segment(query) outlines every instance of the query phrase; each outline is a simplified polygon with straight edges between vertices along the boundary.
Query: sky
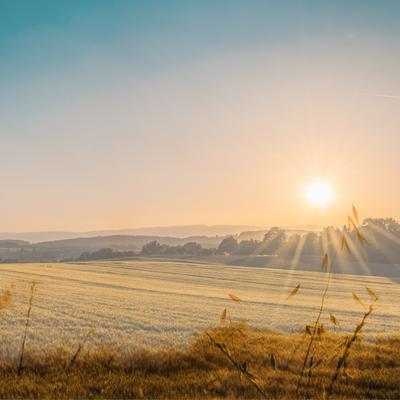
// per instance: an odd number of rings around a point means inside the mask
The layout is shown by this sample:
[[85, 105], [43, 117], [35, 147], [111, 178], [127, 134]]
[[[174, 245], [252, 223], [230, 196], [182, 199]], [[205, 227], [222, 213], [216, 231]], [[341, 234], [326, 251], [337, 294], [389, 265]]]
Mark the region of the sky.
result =
[[[15, 231], [112, 229], [183, 224], [247, 224], [254, 225], [341, 224], [354, 203], [362, 216], [399, 218], [400, 128], [400, 1], [271, 0], [125, 1], [84, 0], [32, 1], [0, 0], [0, 231]], [[326, 181], [332, 186], [333, 200], [323, 208], [305, 201], [304, 190], [314, 180]]]

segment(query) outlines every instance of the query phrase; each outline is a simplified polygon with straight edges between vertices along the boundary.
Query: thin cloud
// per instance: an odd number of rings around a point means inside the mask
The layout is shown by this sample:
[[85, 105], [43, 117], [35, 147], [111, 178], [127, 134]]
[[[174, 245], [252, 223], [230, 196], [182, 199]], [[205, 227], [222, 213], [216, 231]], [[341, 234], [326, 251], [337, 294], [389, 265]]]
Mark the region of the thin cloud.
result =
[[391, 99], [400, 100], [400, 96], [393, 95], [381, 94], [366, 94], [367, 96], [374, 97], [378, 97]]

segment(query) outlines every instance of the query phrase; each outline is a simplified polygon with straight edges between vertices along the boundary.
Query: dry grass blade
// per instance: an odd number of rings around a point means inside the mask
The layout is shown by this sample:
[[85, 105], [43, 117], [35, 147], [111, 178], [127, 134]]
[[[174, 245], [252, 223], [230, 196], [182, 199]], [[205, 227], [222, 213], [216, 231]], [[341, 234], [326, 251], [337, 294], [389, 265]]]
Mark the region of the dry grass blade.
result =
[[267, 398], [267, 394], [258, 384], [255, 379], [253, 375], [248, 372], [247, 363], [241, 364], [234, 359], [226, 348], [224, 344], [217, 342], [208, 332], [206, 333], [210, 340], [225, 356], [238, 371], [242, 375], [247, 379], [264, 398]]
[[90, 337], [94, 334], [95, 330], [95, 328], [91, 328], [84, 337], [82, 341], [78, 346], [77, 349], [73, 355], [71, 359], [65, 368], [66, 373], [71, 367], [72, 367], [79, 355], [83, 347]]
[[354, 332], [352, 336], [346, 343], [343, 354], [339, 359], [335, 371], [334, 375], [333, 375], [329, 386], [327, 392], [329, 397], [333, 392], [333, 387], [338, 379], [341, 370], [346, 364], [349, 356], [350, 350], [353, 344], [357, 339], [361, 331], [365, 324], [367, 319], [373, 311], [373, 307], [374, 306], [370, 305], [368, 311], [364, 314], [362, 319], [360, 323], [356, 327]]
[[363, 307], [365, 307], [365, 305], [359, 296], [354, 292], [352, 292], [352, 297], [354, 301], [358, 303]]
[[357, 229], [356, 223], [355, 223], [353, 219], [349, 214], [348, 217], [348, 226], [350, 230], [353, 229]]
[[220, 322], [223, 323], [225, 322], [227, 315], [227, 309], [225, 308], [221, 314], [220, 318]]
[[322, 264], [322, 268], [324, 271], [328, 271], [329, 261], [329, 257], [327, 253], [326, 252], [323, 258]]
[[347, 240], [344, 234], [343, 234], [341, 242], [341, 249], [344, 250], [345, 250], [350, 253], [350, 248]]
[[357, 238], [362, 245], [367, 244], [368, 244], [368, 242], [366, 238], [358, 231], [360, 230], [357, 230]]
[[276, 370], [277, 368], [277, 361], [275, 356], [274, 353], [271, 353], [270, 360], [270, 364], [272, 369]]
[[[327, 280], [326, 285], [321, 297], [321, 301], [318, 313], [314, 323], [312, 327], [310, 335], [310, 339], [307, 348], [302, 365], [302, 368], [297, 383], [296, 389], [296, 393], [298, 393], [300, 387], [307, 363], [311, 354], [314, 342], [316, 338], [317, 331], [323, 311], [325, 306], [325, 302], [330, 285], [332, 275], [333, 267], [335, 263], [338, 252], [338, 250], [336, 250], [335, 254], [331, 262]], [[307, 332], [307, 326], [306, 329]]]
[[368, 294], [374, 301], [378, 301], [379, 299], [379, 297], [373, 290], [368, 287], [366, 287], [366, 290]]
[[240, 301], [241, 303], [241, 299], [237, 296], [235, 294], [229, 293], [228, 295], [230, 298], [232, 300], [239, 303]]
[[353, 205], [352, 207], [352, 211], [353, 217], [357, 224], [359, 224], [359, 221], [358, 212], [355, 206]]
[[317, 328], [317, 336], [320, 337], [325, 333], [325, 328], [323, 324], [319, 324]]
[[299, 290], [301, 285], [299, 283], [290, 293], [287, 298], [287, 300], [294, 296], [298, 293]]
[[308, 378], [307, 387], [310, 385], [312, 377], [312, 369], [314, 365], [314, 355], [312, 355], [310, 359], [308, 375]]
[[18, 377], [22, 372], [24, 356], [26, 339], [28, 330], [30, 324], [31, 318], [31, 312], [33, 304], [34, 292], [35, 292], [36, 282], [33, 282], [31, 286], [29, 302], [24, 332], [23, 339], [21, 346], [21, 350], [18, 367], [17, 372]]
[[336, 326], [340, 326], [340, 324], [338, 320], [334, 314], [332, 313], [330, 313], [330, 321]]

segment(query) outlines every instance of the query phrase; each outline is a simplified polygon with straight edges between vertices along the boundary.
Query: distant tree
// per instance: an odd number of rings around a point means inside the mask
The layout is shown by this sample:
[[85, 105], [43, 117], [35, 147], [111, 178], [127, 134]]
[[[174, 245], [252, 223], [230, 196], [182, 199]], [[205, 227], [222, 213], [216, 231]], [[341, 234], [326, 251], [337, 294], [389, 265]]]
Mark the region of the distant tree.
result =
[[257, 250], [257, 253], [260, 254], [270, 255], [277, 254], [283, 246], [287, 239], [286, 232], [282, 229], [278, 227], [272, 227], [264, 236], [263, 240], [260, 244]]
[[257, 249], [261, 242], [253, 239], [249, 239], [251, 240], [243, 240], [239, 242], [237, 249], [235, 253], [239, 255], [251, 255], [256, 254]]
[[236, 252], [238, 248], [238, 244], [236, 240], [233, 236], [230, 236], [222, 240], [217, 249], [218, 253], [225, 253], [232, 254]]
[[215, 249], [205, 249], [199, 244], [195, 242], [189, 242], [182, 245], [174, 246], [170, 246], [166, 244], [161, 244], [157, 241], [153, 241], [148, 243], [143, 246], [141, 254], [144, 255], [181, 255], [200, 256], [204, 256], [211, 255], [215, 253]]
[[131, 257], [135, 255], [136, 254], [132, 251], [116, 251], [110, 248], [104, 248], [91, 252], [83, 252], [78, 259], [78, 260], [82, 261], [89, 260], [94, 260], [109, 259], [118, 258]]
[[397, 235], [395, 236], [400, 235], [400, 223], [394, 219], [392, 218], [368, 218], [363, 221], [363, 225], [366, 225], [374, 229], [379, 231], [379, 228], [392, 234]]
[[302, 253], [304, 254], [311, 255], [322, 255], [322, 248], [320, 235], [314, 232], [309, 232], [305, 235], [304, 240], [304, 244], [302, 249]]
[[161, 253], [162, 246], [161, 246], [159, 242], [155, 240], [156, 241], [152, 241], [144, 245], [142, 249], [142, 254], [147, 255], [152, 255]]
[[202, 248], [200, 255], [203, 256], [210, 256], [215, 254], [216, 250], [217, 249], [206, 248]]
[[369, 245], [365, 247], [366, 252], [370, 261], [382, 263], [396, 263], [400, 262], [400, 226], [399, 222], [392, 218], [368, 218], [363, 221], [363, 225], [361, 229], [362, 234], [364, 235], [369, 244]]
[[193, 242], [189, 242], [185, 244], [182, 247], [183, 254], [194, 255], [200, 255], [202, 251], [202, 247], [200, 244]]
[[274, 240], [279, 237], [284, 237], [285, 233], [286, 234], [284, 230], [282, 228], [276, 227], [271, 227], [265, 234], [263, 240], [265, 242], [270, 242]]
[[293, 235], [289, 235], [285, 244], [280, 251], [280, 255], [282, 255], [289, 258], [293, 258], [297, 252], [301, 250], [303, 238], [301, 235], [297, 234], [291, 234]]

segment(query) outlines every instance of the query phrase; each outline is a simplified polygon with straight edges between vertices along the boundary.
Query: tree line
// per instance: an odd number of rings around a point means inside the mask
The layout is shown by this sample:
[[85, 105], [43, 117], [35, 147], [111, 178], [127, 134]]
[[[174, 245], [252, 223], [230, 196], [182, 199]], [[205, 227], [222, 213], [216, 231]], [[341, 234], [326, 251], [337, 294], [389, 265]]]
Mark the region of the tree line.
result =
[[[350, 226], [336, 227], [328, 227], [319, 232], [309, 232], [305, 234], [291, 234], [278, 227], [273, 227], [266, 232], [262, 240], [251, 239], [238, 241], [233, 235], [223, 239], [217, 248], [205, 248], [195, 242], [191, 242], [181, 245], [174, 246], [160, 243], [155, 240], [144, 245], [141, 252], [125, 251], [118, 251], [111, 249], [101, 249], [91, 253], [89, 252], [82, 253], [80, 260], [130, 257], [139, 255], [144, 256], [171, 256], [175, 255], [198, 256], [226, 255], [241, 256], [257, 256], [261, 255], [278, 256], [289, 259], [297, 256], [317, 256], [322, 257], [326, 252], [335, 250], [345, 231], [349, 248], [347, 253], [350, 258], [361, 254], [371, 262], [400, 262], [400, 224], [392, 218], [368, 218], [363, 221], [361, 228], [357, 231]], [[364, 245], [356, 238], [359, 233], [365, 240]]]
[[[295, 254], [322, 257], [327, 251], [332, 253], [345, 232], [349, 246], [347, 256], [356, 258], [361, 255], [371, 262], [400, 262], [400, 223], [392, 218], [369, 218], [364, 220], [358, 231], [351, 226], [335, 227], [328, 227], [319, 232], [309, 232], [305, 234], [289, 234], [284, 230], [278, 227], [273, 227], [267, 232], [262, 240], [243, 240], [239, 242], [233, 236], [223, 239], [216, 252], [233, 255], [272, 255], [293, 258]], [[358, 240], [357, 235], [362, 235], [363, 243]]]

